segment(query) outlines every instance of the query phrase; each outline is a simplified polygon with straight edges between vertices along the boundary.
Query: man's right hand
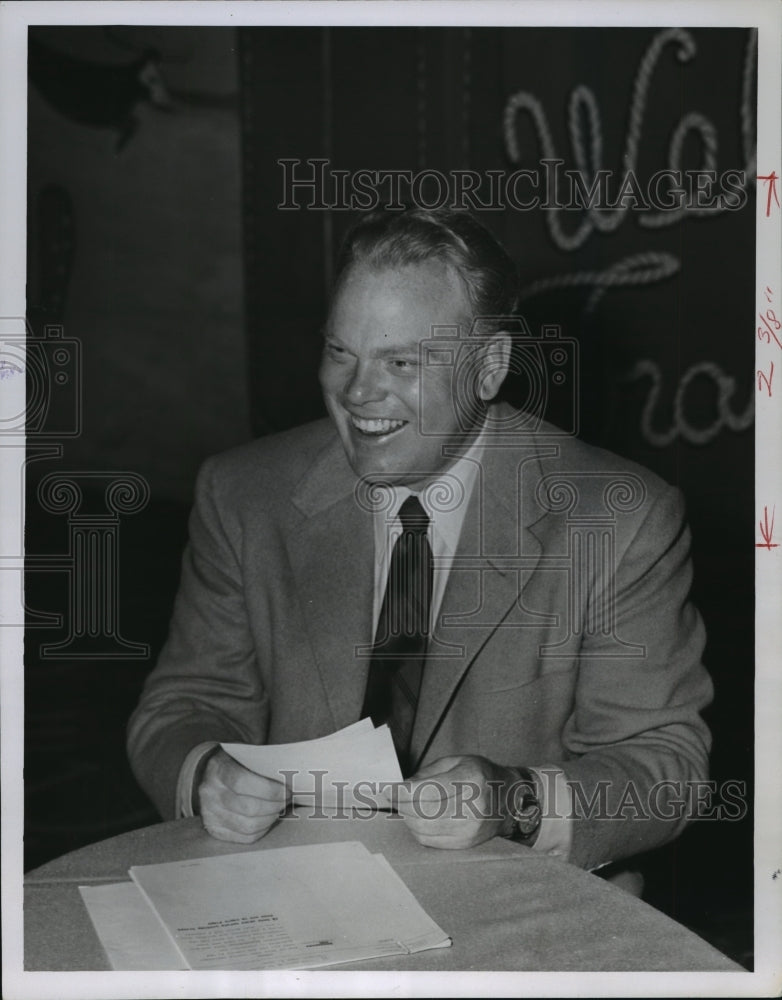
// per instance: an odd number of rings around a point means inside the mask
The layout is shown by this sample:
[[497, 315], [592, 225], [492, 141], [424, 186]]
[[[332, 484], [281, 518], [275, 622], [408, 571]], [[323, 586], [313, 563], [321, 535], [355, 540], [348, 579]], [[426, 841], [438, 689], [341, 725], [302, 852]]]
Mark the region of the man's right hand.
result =
[[283, 783], [251, 772], [233, 759], [223, 749], [219, 749], [209, 758], [198, 793], [203, 826], [210, 835], [219, 839], [241, 843], [252, 843], [264, 836], [284, 811], [291, 800], [290, 790]]

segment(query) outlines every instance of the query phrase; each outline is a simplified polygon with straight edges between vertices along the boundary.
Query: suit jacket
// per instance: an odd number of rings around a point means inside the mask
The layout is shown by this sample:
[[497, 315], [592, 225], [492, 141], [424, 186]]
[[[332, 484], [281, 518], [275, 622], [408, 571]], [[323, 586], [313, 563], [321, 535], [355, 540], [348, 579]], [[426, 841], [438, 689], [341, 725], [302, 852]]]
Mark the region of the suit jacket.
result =
[[[705, 629], [688, 596], [692, 578], [681, 494], [649, 471], [543, 425], [534, 435], [489, 434], [426, 663], [411, 748], [421, 764], [449, 754], [480, 754], [503, 764], [561, 767], [578, 792], [571, 861], [588, 868], [647, 850], [677, 835], [685, 821], [675, 801], [687, 792], [683, 782], [706, 778], [709, 735], [699, 713], [712, 697], [711, 683], [701, 663]], [[177, 774], [189, 749], [205, 740], [276, 744], [324, 736], [360, 718], [371, 645], [374, 544], [371, 491], [361, 491], [330, 421], [323, 420], [234, 449], [207, 461], [199, 474], [181, 580], [168, 639], [129, 725], [129, 754], [136, 776], [166, 818], [172, 815]], [[499, 406], [492, 413], [506, 420], [514, 412]]]

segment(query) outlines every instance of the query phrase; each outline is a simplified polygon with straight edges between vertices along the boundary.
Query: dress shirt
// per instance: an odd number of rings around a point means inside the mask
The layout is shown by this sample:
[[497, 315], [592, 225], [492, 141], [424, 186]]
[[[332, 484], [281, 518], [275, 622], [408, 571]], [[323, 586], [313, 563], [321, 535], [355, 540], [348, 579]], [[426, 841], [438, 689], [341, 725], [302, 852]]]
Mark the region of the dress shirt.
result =
[[391, 556], [395, 542], [403, 530], [398, 512], [405, 500], [415, 492], [422, 507], [430, 519], [428, 535], [432, 550], [434, 567], [430, 613], [430, 631], [437, 620], [452, 564], [457, 548], [467, 508], [478, 474], [480, 456], [483, 449], [483, 434], [476, 439], [471, 448], [439, 477], [418, 492], [401, 485], [377, 484], [374, 496], [378, 506], [374, 516], [375, 560], [373, 614], [373, 636], [376, 630], [384, 598]]

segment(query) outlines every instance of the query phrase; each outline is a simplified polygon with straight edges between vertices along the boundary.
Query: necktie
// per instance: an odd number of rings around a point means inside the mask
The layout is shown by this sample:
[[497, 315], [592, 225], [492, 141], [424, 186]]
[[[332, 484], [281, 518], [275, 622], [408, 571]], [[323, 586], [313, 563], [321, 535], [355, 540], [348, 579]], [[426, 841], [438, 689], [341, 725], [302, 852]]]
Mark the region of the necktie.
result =
[[411, 773], [412, 762], [409, 758], [409, 746], [417, 704], [428, 638], [433, 575], [433, 557], [427, 534], [429, 519], [416, 496], [412, 495], [402, 505], [399, 512], [402, 530], [394, 545], [390, 562], [385, 594], [377, 626], [362, 714], [370, 717], [376, 726], [388, 721], [404, 777]]

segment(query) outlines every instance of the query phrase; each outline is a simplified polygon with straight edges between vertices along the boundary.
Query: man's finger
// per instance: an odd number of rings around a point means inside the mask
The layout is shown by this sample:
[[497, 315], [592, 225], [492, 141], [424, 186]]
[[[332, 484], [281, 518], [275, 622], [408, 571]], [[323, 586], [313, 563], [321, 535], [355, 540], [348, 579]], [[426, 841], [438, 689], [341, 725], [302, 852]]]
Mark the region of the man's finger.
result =
[[235, 793], [282, 804], [289, 800], [290, 792], [283, 781], [254, 773], [235, 761], [223, 752], [222, 756], [216, 755], [207, 765], [205, 780], [215, 777], [225, 786]]
[[437, 849], [454, 850], [460, 850], [474, 846], [483, 841], [469, 837], [445, 837], [422, 833], [419, 835], [413, 834], [418, 843], [424, 846]]
[[222, 804], [229, 812], [243, 816], [250, 819], [254, 818], [277, 817], [286, 809], [287, 803], [278, 801], [258, 798], [254, 796], [233, 793], [228, 789], [220, 799]]
[[452, 798], [455, 794], [455, 787], [446, 772], [418, 779], [409, 779], [400, 785], [396, 799], [400, 805], [419, 802], [424, 803], [434, 803]]
[[409, 780], [416, 781], [425, 778], [447, 773], [461, 763], [463, 756], [456, 755], [441, 758], [423, 765], [419, 767], [415, 774], [411, 776]]
[[202, 800], [203, 806], [201, 813], [205, 828], [210, 832], [212, 827], [228, 830], [243, 837], [249, 837], [251, 842], [265, 834], [278, 820], [278, 813], [267, 813], [260, 815], [245, 815], [225, 806], [221, 801], [213, 802], [206, 798]]
[[204, 828], [210, 835], [218, 839], [238, 843], [250, 844], [255, 842], [265, 835], [269, 828], [256, 829], [246, 832], [237, 829], [229, 823], [209, 816], [203, 816], [202, 820]]

